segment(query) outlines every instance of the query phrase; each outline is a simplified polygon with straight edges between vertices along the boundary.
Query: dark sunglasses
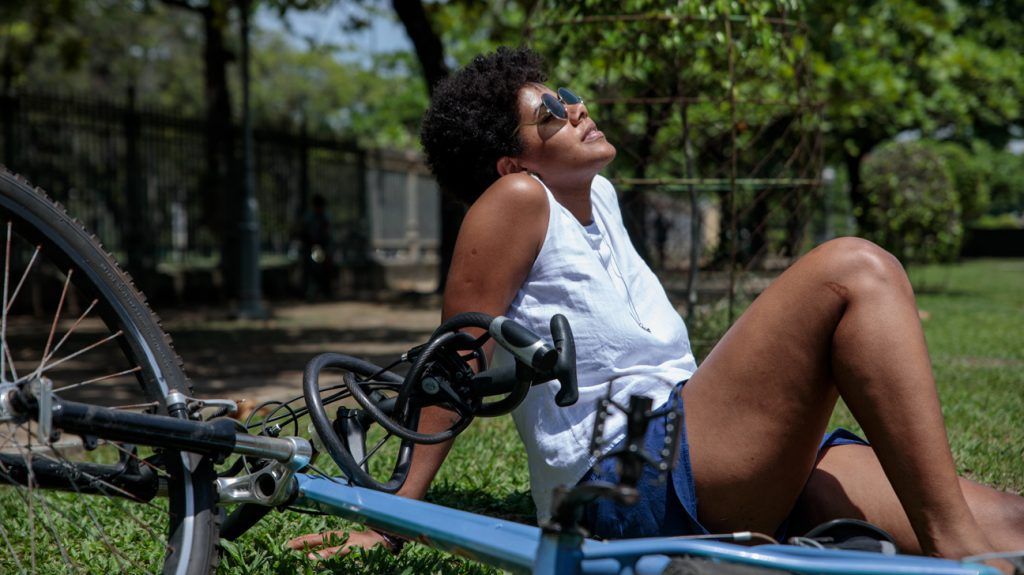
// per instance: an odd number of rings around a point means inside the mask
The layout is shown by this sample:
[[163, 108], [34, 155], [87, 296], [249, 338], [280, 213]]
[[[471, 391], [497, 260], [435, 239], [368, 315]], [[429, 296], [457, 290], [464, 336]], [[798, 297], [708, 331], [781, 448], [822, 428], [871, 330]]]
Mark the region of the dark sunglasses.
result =
[[525, 123], [518, 125], [513, 135], [515, 135], [523, 126], [538, 125], [546, 121], [551, 117], [564, 121], [568, 119], [568, 113], [565, 106], [577, 105], [583, 103], [583, 99], [567, 88], [562, 87], [557, 90], [557, 96], [549, 93], [544, 93], [541, 98], [544, 109], [540, 113], [541, 117], [535, 122]]

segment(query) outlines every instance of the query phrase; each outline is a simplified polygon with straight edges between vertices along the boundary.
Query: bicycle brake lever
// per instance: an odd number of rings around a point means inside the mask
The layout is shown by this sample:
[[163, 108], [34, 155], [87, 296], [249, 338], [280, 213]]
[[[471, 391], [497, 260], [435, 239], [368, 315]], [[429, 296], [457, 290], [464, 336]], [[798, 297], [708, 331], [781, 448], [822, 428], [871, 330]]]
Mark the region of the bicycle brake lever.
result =
[[553, 370], [555, 378], [560, 382], [560, 388], [555, 397], [556, 404], [561, 407], [570, 406], [577, 402], [579, 397], [574, 339], [568, 319], [563, 314], [555, 314], [551, 320], [550, 327], [555, 348], [558, 352], [558, 358]]

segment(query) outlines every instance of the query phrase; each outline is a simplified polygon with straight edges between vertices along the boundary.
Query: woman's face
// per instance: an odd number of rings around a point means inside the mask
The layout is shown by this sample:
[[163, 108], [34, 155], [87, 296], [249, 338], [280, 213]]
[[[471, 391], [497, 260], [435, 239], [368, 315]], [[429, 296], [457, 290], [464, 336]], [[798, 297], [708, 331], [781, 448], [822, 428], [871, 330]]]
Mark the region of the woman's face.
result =
[[568, 118], [564, 121], [548, 113], [541, 98], [544, 93], [558, 95], [545, 85], [530, 83], [519, 90], [519, 108], [520, 126], [518, 133], [523, 145], [523, 152], [517, 159], [520, 166], [541, 176], [545, 180], [576, 176], [593, 177], [616, 156], [616, 150], [605, 138], [589, 115], [584, 103], [565, 106]]

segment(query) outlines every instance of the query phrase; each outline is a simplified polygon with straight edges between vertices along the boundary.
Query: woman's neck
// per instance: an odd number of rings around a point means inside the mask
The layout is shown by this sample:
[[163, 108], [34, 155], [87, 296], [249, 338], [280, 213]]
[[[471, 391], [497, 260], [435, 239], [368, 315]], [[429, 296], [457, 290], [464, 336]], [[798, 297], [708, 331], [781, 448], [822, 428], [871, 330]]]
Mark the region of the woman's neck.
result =
[[560, 204], [570, 211], [577, 220], [583, 225], [588, 225], [593, 222], [592, 207], [590, 195], [593, 178], [586, 180], [550, 182], [547, 178], [541, 178]]

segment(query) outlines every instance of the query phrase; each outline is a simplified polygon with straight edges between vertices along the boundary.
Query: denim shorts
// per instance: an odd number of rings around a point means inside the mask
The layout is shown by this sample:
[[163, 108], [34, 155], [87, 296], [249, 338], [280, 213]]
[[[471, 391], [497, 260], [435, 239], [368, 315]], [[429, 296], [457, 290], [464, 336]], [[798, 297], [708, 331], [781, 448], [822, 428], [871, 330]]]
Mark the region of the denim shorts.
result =
[[[697, 501], [686, 433], [685, 415], [681, 391], [686, 380], [676, 385], [668, 401], [654, 412], [658, 416], [650, 422], [645, 439], [645, 450], [653, 454], [659, 453], [664, 445], [666, 414], [675, 409], [680, 416], [681, 436], [677, 459], [668, 481], [658, 482], [659, 472], [652, 466], [646, 464], [637, 487], [640, 497], [634, 505], [619, 505], [609, 499], [600, 499], [588, 505], [583, 515], [583, 523], [592, 536], [607, 539], [691, 535], [709, 533], [697, 518]], [[581, 479], [580, 483], [597, 480], [618, 483], [618, 475], [614, 458], [609, 458], [601, 461]], [[835, 445], [868, 443], [846, 429], [838, 428], [825, 436], [819, 447], [819, 452]]]

